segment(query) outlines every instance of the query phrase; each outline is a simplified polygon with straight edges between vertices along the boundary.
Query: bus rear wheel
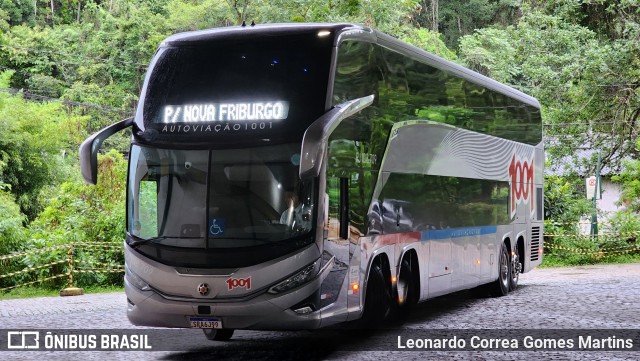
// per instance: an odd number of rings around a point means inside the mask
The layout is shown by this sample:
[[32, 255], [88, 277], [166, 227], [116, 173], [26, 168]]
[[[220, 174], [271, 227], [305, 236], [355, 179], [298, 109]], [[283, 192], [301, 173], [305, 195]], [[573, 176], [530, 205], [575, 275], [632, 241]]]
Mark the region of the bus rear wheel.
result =
[[377, 262], [372, 265], [367, 284], [364, 308], [362, 319], [362, 325], [364, 328], [371, 329], [380, 327], [385, 319], [389, 316], [391, 309], [391, 293], [386, 281], [382, 268], [378, 262]]
[[521, 268], [520, 257], [518, 247], [515, 248], [510, 259], [511, 259], [510, 266], [509, 291], [515, 291], [517, 288], [519, 279], [519, 275], [521, 272]]
[[233, 335], [234, 331], [234, 329], [203, 329], [206, 338], [210, 340], [217, 341], [226, 341], [230, 340]]
[[409, 309], [417, 303], [417, 284], [415, 282], [410, 260], [408, 258], [404, 258], [401, 263], [397, 285], [398, 293], [398, 305], [401, 311], [405, 311]]
[[507, 249], [506, 244], [502, 243], [499, 256], [498, 267], [498, 278], [491, 286], [491, 294], [496, 297], [504, 296], [508, 294], [510, 288], [511, 276], [510, 258]]

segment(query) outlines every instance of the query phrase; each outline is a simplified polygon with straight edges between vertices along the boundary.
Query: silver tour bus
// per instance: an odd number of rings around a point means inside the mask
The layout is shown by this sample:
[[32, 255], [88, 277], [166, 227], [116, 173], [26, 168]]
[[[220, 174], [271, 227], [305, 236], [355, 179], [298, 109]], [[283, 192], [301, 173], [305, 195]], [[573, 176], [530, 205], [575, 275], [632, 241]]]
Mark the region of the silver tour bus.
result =
[[372, 29], [355, 24], [278, 24], [222, 28], [178, 34], [163, 40], [149, 66], [135, 116], [112, 125], [89, 137], [79, 149], [84, 180], [97, 183], [97, 154], [102, 142], [116, 132], [132, 126], [127, 189], [125, 253], [128, 317], [134, 325], [203, 329], [209, 339], [228, 340], [236, 329], [310, 329], [358, 319], [366, 328], [382, 325], [389, 314], [434, 297], [465, 289], [477, 288], [500, 296], [516, 289], [520, 273], [527, 272], [542, 262], [544, 151], [539, 103], [533, 98], [500, 83]]

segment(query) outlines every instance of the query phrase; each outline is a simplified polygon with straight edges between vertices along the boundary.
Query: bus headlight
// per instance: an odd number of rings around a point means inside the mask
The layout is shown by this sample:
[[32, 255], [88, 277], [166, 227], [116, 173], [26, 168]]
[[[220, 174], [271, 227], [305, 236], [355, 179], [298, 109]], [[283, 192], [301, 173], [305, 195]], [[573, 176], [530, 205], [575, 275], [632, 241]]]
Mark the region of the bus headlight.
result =
[[317, 275], [319, 271], [320, 267], [320, 259], [319, 259], [305, 267], [288, 277], [284, 280], [269, 289], [268, 293], [275, 294], [283, 292], [296, 287], [307, 282]]
[[147, 283], [132, 271], [131, 271], [129, 267], [125, 263], [125, 276], [126, 278], [129, 282], [131, 284], [137, 288], [143, 291], [147, 291], [151, 290], [151, 289], [148, 283]]

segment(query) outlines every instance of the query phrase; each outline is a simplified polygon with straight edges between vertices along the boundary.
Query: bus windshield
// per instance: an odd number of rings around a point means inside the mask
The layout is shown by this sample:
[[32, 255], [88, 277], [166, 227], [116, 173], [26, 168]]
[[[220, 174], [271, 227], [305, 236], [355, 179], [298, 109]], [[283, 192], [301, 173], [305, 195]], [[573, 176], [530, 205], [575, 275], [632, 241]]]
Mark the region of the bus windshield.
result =
[[261, 246], [280, 243], [308, 233], [313, 229], [315, 191], [313, 180], [301, 181], [298, 176], [300, 144], [281, 145], [240, 149], [206, 150], [187, 150], [165, 149], [133, 145], [131, 150], [128, 189], [127, 231], [136, 241], [157, 245], [187, 248], [224, 249]]

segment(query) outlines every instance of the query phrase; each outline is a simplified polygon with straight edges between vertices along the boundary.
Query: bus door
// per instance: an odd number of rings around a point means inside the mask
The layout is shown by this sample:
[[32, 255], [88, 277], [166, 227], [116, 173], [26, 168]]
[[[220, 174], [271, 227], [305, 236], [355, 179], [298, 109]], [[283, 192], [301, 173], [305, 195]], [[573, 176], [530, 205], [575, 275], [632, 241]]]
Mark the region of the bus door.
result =
[[[321, 297], [323, 306], [337, 301], [351, 310], [356, 310], [360, 308], [360, 293], [359, 289], [363, 281], [361, 277], [362, 273], [360, 258], [361, 237], [365, 236], [367, 220], [366, 212], [369, 206], [365, 179], [370, 179], [371, 169], [362, 165], [361, 144], [357, 141], [342, 139], [330, 141], [327, 171], [326, 190], [327, 208], [327, 218], [325, 222], [324, 253], [324, 258], [334, 258], [333, 270], [328, 278], [323, 282]], [[346, 305], [340, 300], [334, 300], [339, 291], [346, 296]]]
[[[349, 119], [354, 119], [362, 109], [366, 108], [373, 102], [374, 96], [370, 95], [365, 97], [351, 100], [334, 107], [310, 125], [304, 135], [301, 154], [300, 173], [301, 179], [310, 176], [320, 177], [320, 182], [324, 182], [324, 198], [326, 202], [324, 209], [327, 215], [323, 217], [323, 264], [333, 268], [322, 283], [320, 293], [320, 307], [323, 311], [322, 318], [329, 323], [344, 321], [347, 316], [347, 307], [352, 305], [347, 299], [359, 298], [359, 292], [349, 292], [349, 282], [353, 277], [360, 278], [359, 262], [353, 257], [359, 254], [357, 246], [361, 233], [353, 228], [350, 223], [351, 216], [350, 197], [352, 193], [352, 176], [357, 152], [358, 142], [338, 133], [335, 137], [333, 133], [341, 123], [350, 124]], [[339, 304], [335, 307], [328, 307], [335, 303]]]
[[349, 267], [350, 257], [348, 236], [345, 231], [345, 213], [348, 209], [346, 203], [348, 194], [343, 191], [348, 180], [346, 177], [328, 176], [326, 183], [325, 208], [326, 216], [324, 221], [323, 244], [323, 264], [330, 262], [332, 268], [328, 276], [323, 282], [321, 286], [320, 307], [323, 308], [337, 301], [343, 287], [346, 287], [345, 282]]

